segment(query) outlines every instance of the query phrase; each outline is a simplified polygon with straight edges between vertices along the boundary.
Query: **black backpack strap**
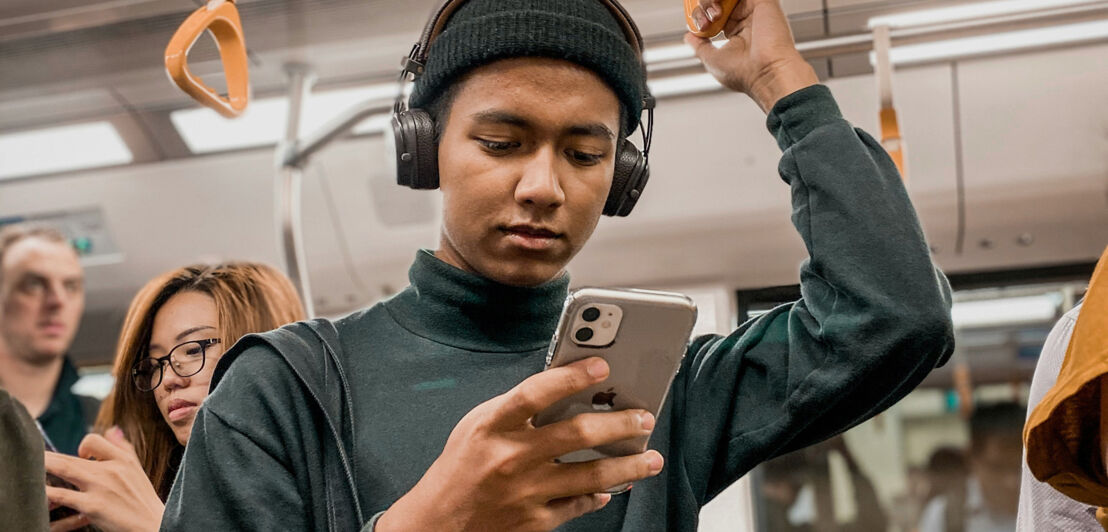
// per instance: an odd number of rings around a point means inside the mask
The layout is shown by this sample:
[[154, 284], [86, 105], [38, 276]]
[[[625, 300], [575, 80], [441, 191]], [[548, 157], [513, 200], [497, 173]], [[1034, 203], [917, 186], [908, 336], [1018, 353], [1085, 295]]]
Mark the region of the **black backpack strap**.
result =
[[334, 324], [325, 318], [304, 322], [316, 337], [326, 357], [321, 363], [313, 352], [311, 358], [301, 361], [316, 369], [322, 369], [321, 383], [324, 387], [317, 401], [325, 402], [326, 422], [335, 437], [324, 447], [328, 505], [329, 514], [328, 521], [333, 532], [359, 530], [365, 521], [357, 494], [351, 450], [356, 449], [354, 433], [354, 422], [349, 383], [342, 366], [341, 345]]
[[303, 386], [310, 402], [321, 415], [326, 436], [322, 438], [325, 468], [324, 475], [328, 528], [333, 532], [360, 530], [365, 521], [357, 493], [351, 449], [355, 449], [353, 418], [348, 382], [342, 364], [342, 351], [337, 330], [329, 320], [317, 319], [291, 324], [270, 332], [245, 336], [221, 358], [213, 375], [211, 386], [213, 390], [236, 358], [251, 345], [265, 344], [281, 355]]

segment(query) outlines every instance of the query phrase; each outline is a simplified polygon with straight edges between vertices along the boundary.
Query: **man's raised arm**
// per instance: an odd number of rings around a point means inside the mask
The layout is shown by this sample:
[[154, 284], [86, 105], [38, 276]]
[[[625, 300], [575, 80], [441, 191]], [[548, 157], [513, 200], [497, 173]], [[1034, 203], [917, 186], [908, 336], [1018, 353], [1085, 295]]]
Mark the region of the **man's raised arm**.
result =
[[934, 266], [917, 218], [897, 170], [878, 142], [843, 119], [829, 89], [818, 84], [813, 71], [795, 49], [786, 19], [776, 0], [749, 0], [741, 3], [726, 26], [730, 42], [718, 49], [702, 38], [686, 37], [708, 69], [727, 87], [749, 94], [768, 114], [768, 126], [784, 153], [779, 166], [780, 176], [792, 189], [793, 221], [810, 255], [800, 268], [802, 300], [769, 312], [726, 337], [704, 337], [695, 341], [673, 391], [674, 404], [685, 409], [675, 430], [686, 446], [684, 454], [693, 486], [704, 502], [760, 462], [835, 435], [886, 409], [910, 391], [953, 351], [949, 285]]

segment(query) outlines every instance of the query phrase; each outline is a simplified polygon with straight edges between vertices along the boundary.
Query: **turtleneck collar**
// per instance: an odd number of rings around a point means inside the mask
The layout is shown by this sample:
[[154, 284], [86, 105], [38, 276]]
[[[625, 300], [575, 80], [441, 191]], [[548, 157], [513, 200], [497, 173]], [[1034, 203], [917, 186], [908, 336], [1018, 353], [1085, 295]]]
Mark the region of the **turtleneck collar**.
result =
[[522, 352], [547, 348], [554, 332], [568, 291], [569, 279], [567, 274], [535, 287], [519, 287], [504, 285], [457, 268], [437, 258], [428, 250], [420, 250], [409, 272], [410, 286], [385, 303], [385, 307], [399, 324], [415, 334], [452, 347], [479, 352]]

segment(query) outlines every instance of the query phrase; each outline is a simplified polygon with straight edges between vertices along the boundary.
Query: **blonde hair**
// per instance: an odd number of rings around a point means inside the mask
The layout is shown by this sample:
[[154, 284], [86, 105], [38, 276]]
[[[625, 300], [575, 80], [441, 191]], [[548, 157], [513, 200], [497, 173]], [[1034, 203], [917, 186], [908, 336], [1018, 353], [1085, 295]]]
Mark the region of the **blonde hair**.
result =
[[290, 280], [275, 268], [259, 263], [238, 262], [215, 265], [194, 265], [166, 272], [147, 283], [134, 298], [128, 311], [119, 337], [113, 370], [116, 384], [102, 406], [95, 424], [99, 432], [118, 425], [134, 447], [145, 472], [163, 500], [167, 497], [183, 449], [160, 413], [150, 393], [140, 391], [133, 385], [130, 374], [131, 367], [141, 357], [146, 356], [155, 316], [163, 305], [174, 295], [181, 292], [192, 291], [209, 295], [216, 302], [222, 344], [228, 348], [245, 334], [268, 331], [305, 318], [302, 303]]

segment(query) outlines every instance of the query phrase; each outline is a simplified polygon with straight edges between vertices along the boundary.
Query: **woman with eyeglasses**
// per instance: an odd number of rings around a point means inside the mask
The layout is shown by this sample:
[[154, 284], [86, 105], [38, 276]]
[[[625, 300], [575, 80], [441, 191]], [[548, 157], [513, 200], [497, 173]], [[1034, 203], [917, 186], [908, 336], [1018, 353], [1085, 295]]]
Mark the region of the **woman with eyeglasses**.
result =
[[211, 266], [195, 265], [168, 272], [149, 282], [134, 298], [122, 327], [113, 371], [117, 384], [104, 402], [96, 424], [102, 435], [92, 433], [80, 443], [79, 458], [46, 452], [46, 471], [68, 482], [73, 487], [47, 486], [47, 496], [52, 506], [68, 507], [79, 513], [51, 522], [51, 531], [75, 530], [90, 524], [106, 532], [157, 529], [196, 414], [208, 394], [210, 380], [219, 357], [242, 335], [270, 330], [304, 318], [301, 301], [288, 278], [268, 265], [242, 262]]

